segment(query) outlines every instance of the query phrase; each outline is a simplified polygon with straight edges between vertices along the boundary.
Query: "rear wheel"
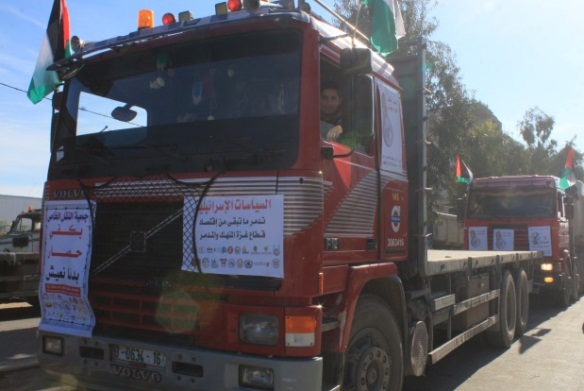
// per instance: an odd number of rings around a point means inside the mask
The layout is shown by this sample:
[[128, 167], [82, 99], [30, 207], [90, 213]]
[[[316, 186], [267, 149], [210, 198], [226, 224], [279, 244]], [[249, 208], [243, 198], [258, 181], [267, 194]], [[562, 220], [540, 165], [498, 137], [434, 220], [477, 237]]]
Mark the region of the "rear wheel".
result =
[[517, 304], [517, 314], [515, 336], [522, 336], [525, 332], [527, 328], [528, 319], [529, 311], [529, 297], [528, 280], [526, 272], [521, 268], [517, 274], [516, 282]]
[[351, 328], [350, 337], [345, 359], [343, 391], [398, 391], [402, 390], [404, 360], [403, 355], [401, 333], [395, 318], [385, 302], [375, 296], [365, 294], [359, 300]]
[[510, 347], [515, 336], [517, 315], [517, 305], [515, 285], [512, 277], [510, 271], [505, 271], [502, 280], [499, 301], [499, 330], [489, 330], [487, 333], [487, 338], [490, 345], [505, 348]]

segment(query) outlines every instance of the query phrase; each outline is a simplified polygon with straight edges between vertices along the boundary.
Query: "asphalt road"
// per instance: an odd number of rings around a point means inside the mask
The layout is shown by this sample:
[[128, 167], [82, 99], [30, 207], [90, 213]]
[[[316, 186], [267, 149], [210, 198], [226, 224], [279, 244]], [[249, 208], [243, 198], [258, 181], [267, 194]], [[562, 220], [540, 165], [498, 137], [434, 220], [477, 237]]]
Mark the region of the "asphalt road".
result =
[[[506, 351], [489, 347], [478, 337], [463, 346], [429, 369], [425, 378], [407, 378], [403, 391], [549, 391], [584, 391], [584, 335], [581, 330], [584, 319], [584, 298], [567, 309], [559, 309], [546, 302], [533, 301], [527, 332]], [[36, 326], [39, 320], [38, 313], [34, 308], [24, 305], [19, 308], [6, 308], [5, 304], [0, 307], [0, 391], [70, 391], [75, 389], [47, 381], [35, 364], [36, 340]]]
[[498, 349], [487, 346], [482, 337], [478, 336], [429, 369], [426, 377], [406, 380], [405, 391], [525, 391], [584, 391], [584, 337], [582, 326], [584, 319], [584, 297], [566, 309], [559, 309], [553, 304], [541, 299], [532, 300], [528, 328], [525, 334], [520, 338], [507, 350]]

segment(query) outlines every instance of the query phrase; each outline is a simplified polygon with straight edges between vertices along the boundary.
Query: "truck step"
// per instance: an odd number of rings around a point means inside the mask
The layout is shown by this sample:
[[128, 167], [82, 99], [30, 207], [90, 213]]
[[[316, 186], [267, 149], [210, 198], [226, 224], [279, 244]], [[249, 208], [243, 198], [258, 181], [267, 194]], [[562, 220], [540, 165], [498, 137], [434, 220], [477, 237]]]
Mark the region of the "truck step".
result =
[[337, 319], [331, 318], [324, 318], [323, 321], [322, 328], [322, 332], [325, 332], [333, 330], [339, 327], [339, 322]]

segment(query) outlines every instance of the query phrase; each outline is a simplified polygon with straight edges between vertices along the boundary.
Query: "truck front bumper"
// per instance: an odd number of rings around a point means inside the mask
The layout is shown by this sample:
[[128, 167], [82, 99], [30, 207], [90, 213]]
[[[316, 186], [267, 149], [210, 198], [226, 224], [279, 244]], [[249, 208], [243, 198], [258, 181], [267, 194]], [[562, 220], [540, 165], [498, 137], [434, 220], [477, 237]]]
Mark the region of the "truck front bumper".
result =
[[[534, 287], [534, 293], [537, 293], [541, 291], [559, 291], [563, 289], [566, 285], [566, 276], [564, 273], [542, 272], [535, 272], [534, 275], [533, 285]], [[551, 278], [551, 280], [548, 279]]]
[[[271, 358], [267, 357], [164, 345], [100, 337], [85, 338], [39, 331], [39, 345], [38, 358], [41, 367], [50, 378], [60, 383], [100, 390], [183, 390], [219, 391], [217, 390], [246, 391], [257, 389], [280, 391], [322, 391], [322, 357], [299, 359]], [[114, 350], [119, 346], [130, 346], [137, 351], [155, 352], [164, 356], [164, 365], [153, 365], [132, 363], [114, 358]], [[247, 368], [258, 369], [258, 374], [272, 374], [273, 388], [255, 388], [241, 385], [241, 372]], [[45, 352], [43, 347], [46, 337], [62, 339], [62, 355]]]

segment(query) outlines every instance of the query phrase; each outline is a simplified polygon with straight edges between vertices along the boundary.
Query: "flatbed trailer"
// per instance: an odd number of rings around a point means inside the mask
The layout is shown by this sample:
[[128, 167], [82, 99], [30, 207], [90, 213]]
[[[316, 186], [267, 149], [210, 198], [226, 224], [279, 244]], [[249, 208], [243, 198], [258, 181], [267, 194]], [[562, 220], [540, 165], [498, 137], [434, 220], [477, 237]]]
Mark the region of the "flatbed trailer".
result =
[[[469, 339], [478, 334], [489, 329], [499, 328], [499, 332], [491, 331], [491, 342], [496, 345], [506, 347], [512, 340], [501, 339], [500, 324], [509, 329], [513, 321], [517, 326], [515, 332], [519, 336], [525, 331], [529, 309], [529, 295], [533, 289], [533, 263], [542, 257], [541, 252], [512, 252], [429, 250], [428, 255], [426, 272], [430, 279], [441, 276], [447, 278], [450, 291], [435, 295], [430, 304], [435, 321], [447, 318], [449, 334], [446, 342], [429, 352], [430, 363], [435, 363]], [[500, 301], [506, 270], [510, 273], [514, 281], [516, 297], [512, 299], [505, 295], [505, 302]], [[457, 282], [462, 274], [468, 281], [457, 286], [466, 289], [466, 293], [455, 294]], [[517, 318], [513, 320], [507, 318], [509, 306], [513, 308]], [[499, 322], [502, 311], [501, 306], [504, 306], [505, 312], [503, 322]], [[457, 336], [451, 329], [464, 327]], [[457, 328], [455, 322], [459, 322]]]

